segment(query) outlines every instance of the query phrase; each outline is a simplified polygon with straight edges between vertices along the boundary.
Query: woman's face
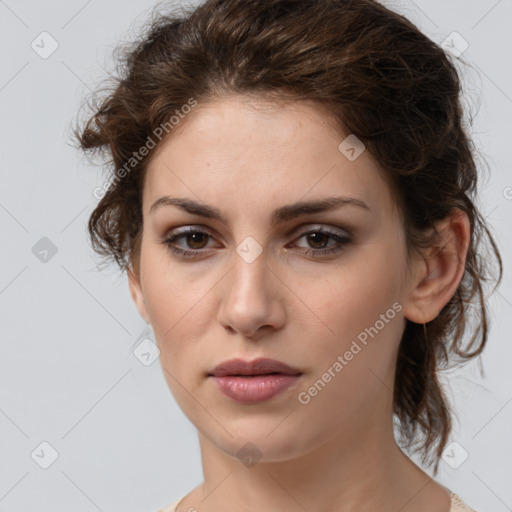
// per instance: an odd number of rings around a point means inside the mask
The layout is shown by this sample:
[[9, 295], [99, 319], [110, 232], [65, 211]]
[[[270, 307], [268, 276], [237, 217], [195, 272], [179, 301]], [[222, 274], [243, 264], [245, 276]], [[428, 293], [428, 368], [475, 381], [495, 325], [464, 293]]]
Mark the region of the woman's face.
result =
[[[263, 461], [287, 460], [308, 453], [333, 438], [359, 440], [361, 433], [382, 432], [384, 425], [391, 425], [392, 391], [396, 357], [413, 278], [408, 276], [404, 233], [389, 190], [368, 151], [350, 150], [350, 139], [339, 148], [343, 140], [325, 120], [325, 113], [312, 103], [301, 102], [277, 108], [247, 98], [237, 97], [197, 106], [159, 150], [148, 168], [143, 194], [143, 228], [139, 279], [130, 277], [130, 290], [142, 316], [152, 324], [167, 384], [181, 408], [198, 430], [221, 450], [234, 456], [250, 441]], [[299, 370], [300, 376], [290, 379], [290, 386], [269, 399], [250, 402], [238, 401], [221, 392], [216, 379], [208, 374], [217, 364], [235, 357], [251, 361], [261, 357], [279, 360]], [[324, 211], [297, 210], [289, 205], [341, 197], [353, 200]], [[163, 196], [201, 204], [194, 212], [163, 202], [151, 208]], [[222, 220], [205, 215], [207, 209], [218, 213]], [[171, 248], [188, 251], [189, 255], [171, 253]], [[178, 234], [183, 235], [166, 245], [165, 241]], [[182, 232], [188, 229], [199, 233], [184, 236]]]

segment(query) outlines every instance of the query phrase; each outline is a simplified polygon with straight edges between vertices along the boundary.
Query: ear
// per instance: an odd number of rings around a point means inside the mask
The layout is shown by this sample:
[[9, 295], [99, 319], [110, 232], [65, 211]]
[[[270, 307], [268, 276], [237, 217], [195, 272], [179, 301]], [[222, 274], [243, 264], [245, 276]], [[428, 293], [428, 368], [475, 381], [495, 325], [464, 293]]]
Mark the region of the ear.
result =
[[470, 223], [468, 217], [462, 210], [455, 208], [449, 216], [435, 224], [439, 235], [434, 245], [426, 250], [423, 254], [423, 259], [417, 263], [414, 279], [411, 283], [412, 289], [404, 302], [404, 316], [412, 322], [423, 324], [435, 319], [457, 290], [465, 270], [465, 264], [470, 238]]
[[147, 313], [146, 307], [142, 290], [140, 280], [138, 273], [131, 268], [128, 268], [127, 272], [129, 288], [131, 296], [140, 314], [147, 324], [149, 324], [149, 316]]

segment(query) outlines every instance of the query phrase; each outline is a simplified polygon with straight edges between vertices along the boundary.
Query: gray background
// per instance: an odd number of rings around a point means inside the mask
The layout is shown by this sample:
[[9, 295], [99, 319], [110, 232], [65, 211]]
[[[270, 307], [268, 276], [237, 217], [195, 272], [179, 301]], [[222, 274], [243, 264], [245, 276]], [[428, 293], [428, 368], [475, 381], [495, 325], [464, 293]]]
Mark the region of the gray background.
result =
[[[104, 181], [100, 167], [91, 165], [68, 144], [70, 127], [81, 102], [113, 66], [109, 55], [119, 40], [129, 40], [155, 3], [148, 1], [70, 1], [0, 0], [0, 166], [1, 172], [0, 215], [2, 243], [0, 277], [1, 344], [0, 365], [0, 511], [102, 511], [149, 512], [182, 496], [203, 480], [196, 431], [177, 406], [164, 381], [158, 359], [147, 367], [132, 352], [141, 339], [152, 334], [132, 303], [125, 276], [120, 276], [115, 266], [98, 273], [97, 260], [86, 239], [86, 221], [96, 202], [91, 192]], [[502, 252], [506, 271], [511, 259], [512, 179], [511, 171], [512, 73], [510, 64], [512, 1], [408, 0], [385, 3], [408, 17], [439, 44], [456, 30], [470, 44], [461, 56], [472, 68], [462, 70], [467, 90], [466, 102], [475, 116], [473, 139], [489, 164], [490, 174], [481, 177], [481, 209], [491, 225]], [[509, 375], [512, 350], [506, 319], [512, 315], [512, 294], [508, 270], [502, 285], [489, 301], [492, 327], [487, 351], [480, 361], [487, 375], [482, 379], [476, 362], [452, 373], [447, 380], [457, 413], [451, 446], [437, 478], [480, 512], [512, 511], [512, 380]], [[39, 35], [46, 30], [59, 45], [55, 52], [43, 59], [40, 52], [51, 50], [51, 39]], [[48, 243], [47, 237], [58, 251], [41, 261]], [[51, 462], [51, 449], [59, 455], [46, 470], [40, 466]]]

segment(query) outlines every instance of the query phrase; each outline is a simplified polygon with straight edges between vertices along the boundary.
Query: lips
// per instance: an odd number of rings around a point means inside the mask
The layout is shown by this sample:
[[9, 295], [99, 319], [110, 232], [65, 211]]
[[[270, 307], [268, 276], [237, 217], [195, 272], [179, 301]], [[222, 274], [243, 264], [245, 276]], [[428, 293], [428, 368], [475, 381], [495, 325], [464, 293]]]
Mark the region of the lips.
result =
[[268, 358], [259, 358], [251, 361], [247, 361], [239, 358], [223, 361], [207, 374], [215, 377], [232, 376], [248, 376], [273, 374], [294, 375], [300, 375], [302, 372], [298, 369], [290, 366], [280, 361]]
[[219, 364], [208, 374], [208, 378], [213, 382], [222, 393], [232, 400], [240, 404], [252, 405], [267, 401], [282, 394], [290, 388], [297, 385], [301, 379], [302, 373], [299, 369], [290, 366], [280, 361], [267, 358], [259, 358], [252, 361], [246, 361], [242, 359], [232, 359]]

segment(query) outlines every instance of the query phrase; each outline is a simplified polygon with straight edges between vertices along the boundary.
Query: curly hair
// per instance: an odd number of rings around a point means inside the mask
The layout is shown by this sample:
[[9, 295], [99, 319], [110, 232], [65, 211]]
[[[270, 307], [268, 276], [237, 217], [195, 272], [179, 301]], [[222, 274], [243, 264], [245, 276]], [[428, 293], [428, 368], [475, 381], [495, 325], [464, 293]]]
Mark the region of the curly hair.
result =
[[[178, 114], [194, 101], [200, 104], [232, 94], [265, 96], [276, 101], [315, 100], [343, 135], [355, 134], [375, 159], [391, 187], [406, 237], [408, 255], [432, 244], [437, 234], [434, 224], [458, 208], [469, 217], [471, 232], [464, 273], [456, 292], [435, 319], [423, 325], [407, 320], [399, 347], [394, 386], [394, 414], [404, 446], [422, 452], [422, 463], [434, 466], [435, 473], [452, 428], [451, 409], [439, 379], [439, 372], [455, 359], [459, 364], [480, 354], [487, 342], [489, 323], [483, 284], [490, 279], [490, 268], [479, 252], [483, 234], [488, 238], [499, 269], [496, 287], [502, 279], [502, 261], [498, 248], [476, 205], [477, 168], [475, 147], [467, 132], [461, 100], [461, 79], [450, 56], [406, 18], [373, 0], [208, 0], [200, 5], [153, 15], [135, 41], [117, 47], [118, 76], [105, 89], [106, 95], [93, 95], [87, 120], [73, 130], [80, 149], [88, 154], [101, 152], [113, 180], [101, 192], [101, 199], [88, 219], [88, 231], [94, 250], [128, 272], [138, 272], [142, 226], [141, 202], [145, 171], [157, 150], [140, 151], [145, 147], [160, 147], [174, 133], [168, 116]], [[464, 342], [472, 318], [477, 319], [472, 337]]]

